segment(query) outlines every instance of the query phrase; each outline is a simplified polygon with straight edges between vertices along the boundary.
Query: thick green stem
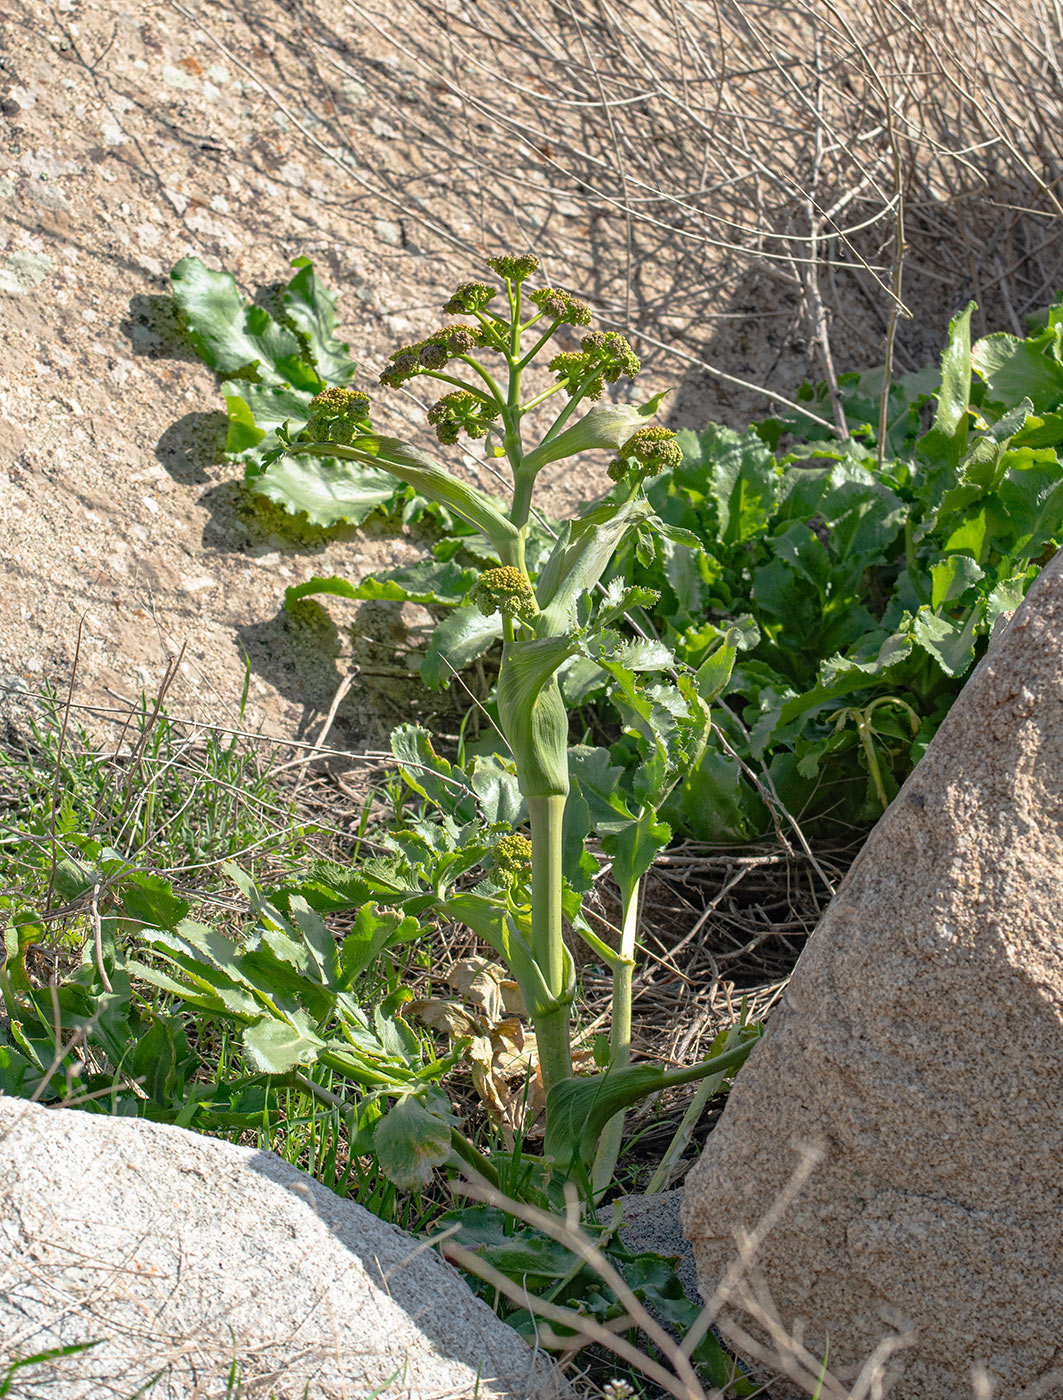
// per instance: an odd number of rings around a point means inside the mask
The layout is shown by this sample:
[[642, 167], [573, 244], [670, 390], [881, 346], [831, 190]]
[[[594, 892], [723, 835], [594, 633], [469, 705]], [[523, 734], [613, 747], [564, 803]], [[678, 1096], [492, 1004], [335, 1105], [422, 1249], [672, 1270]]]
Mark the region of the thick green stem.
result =
[[[636, 880], [626, 893], [619, 955], [611, 959], [613, 985], [610, 1036], [610, 1071], [625, 1067], [630, 1063], [632, 1022], [633, 978], [639, 907], [640, 881]], [[592, 1170], [592, 1185], [596, 1195], [611, 1183], [621, 1149], [625, 1116], [621, 1110], [607, 1124], [600, 1139]]]
[[562, 918], [562, 825], [566, 798], [563, 794], [527, 798], [532, 838], [532, 953], [555, 1004], [549, 1011], [533, 1018], [544, 1088], [548, 1091], [552, 1085], [572, 1075], [569, 1005]]
[[517, 466], [514, 470], [514, 491], [510, 517], [512, 523], [522, 530], [527, 525], [536, 473]]

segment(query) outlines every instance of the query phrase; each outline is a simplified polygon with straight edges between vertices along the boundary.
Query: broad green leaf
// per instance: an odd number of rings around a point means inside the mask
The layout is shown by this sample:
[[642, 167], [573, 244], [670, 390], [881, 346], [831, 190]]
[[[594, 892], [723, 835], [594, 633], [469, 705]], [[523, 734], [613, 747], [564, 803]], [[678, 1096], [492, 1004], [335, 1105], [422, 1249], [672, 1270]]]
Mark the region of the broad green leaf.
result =
[[[861, 572], [872, 563], [881, 561], [886, 550], [896, 539], [903, 526], [907, 508], [903, 500], [866, 468], [854, 463], [832, 468], [819, 510], [830, 528], [830, 548], [839, 561], [848, 566], [850, 576], [845, 579], [846, 585], [858, 582]], [[836, 592], [839, 585], [836, 581], [831, 588]]]
[[985, 623], [986, 630], [991, 632], [997, 619], [1002, 613], [1015, 611], [1023, 602], [1031, 581], [1029, 574], [1025, 573], [1004, 580], [997, 584], [988, 595], [986, 606]]
[[543, 612], [536, 625], [541, 638], [567, 632], [572, 625], [578, 600], [592, 591], [601, 578], [621, 540], [652, 512], [645, 498], [634, 497], [627, 501], [606, 500], [596, 504], [579, 516], [565, 523], [549, 558], [541, 570], [536, 588], [537, 599]]
[[982, 604], [972, 608], [965, 622], [954, 622], [924, 607], [920, 609], [912, 624], [912, 635], [921, 647], [932, 656], [946, 674], [952, 677], [963, 675], [974, 662], [974, 639], [981, 620]]
[[702, 459], [708, 472], [709, 488], [717, 508], [721, 543], [733, 547], [760, 536], [765, 531], [778, 497], [780, 471], [773, 455], [758, 435], [752, 431], [742, 434], [714, 425], [710, 425], [700, 436]]
[[613, 874], [619, 887], [622, 900], [626, 906], [637, 883], [653, 864], [659, 852], [667, 846], [672, 836], [672, 827], [659, 819], [654, 808], [642, 807], [635, 821], [623, 824], [616, 832], [605, 832], [602, 837], [603, 850], [611, 858]]
[[487, 653], [502, 636], [502, 622], [498, 614], [486, 618], [476, 605], [457, 608], [436, 627], [421, 665], [420, 674], [425, 685], [432, 689], [442, 689], [456, 683], [455, 676], [478, 658]]
[[409, 1095], [401, 1095], [374, 1128], [372, 1140], [378, 1163], [390, 1181], [403, 1190], [418, 1191], [428, 1185], [435, 1169], [443, 1165], [450, 1153], [452, 1115], [438, 1103], [440, 1097], [433, 1094], [428, 1105], [419, 1098]]
[[188, 915], [189, 905], [187, 900], [174, 894], [171, 884], [162, 877], [139, 871], [130, 875], [121, 888], [121, 901], [124, 915], [143, 924], [166, 928], [174, 928]]
[[245, 300], [231, 274], [211, 271], [196, 257], [186, 257], [179, 261], [170, 273], [174, 297], [195, 348], [210, 368], [223, 376], [256, 378], [259, 382], [281, 386], [290, 385], [316, 392], [322, 387], [319, 376], [303, 357], [302, 348], [294, 332], [274, 321], [267, 311]]
[[29, 1059], [14, 1047], [0, 1043], [0, 1094], [12, 1097], [28, 1097], [23, 1088], [32, 1074], [33, 1067]]
[[965, 555], [950, 555], [931, 567], [932, 588], [931, 609], [936, 611], [946, 603], [959, 598], [970, 588], [984, 577], [984, 570], [972, 559]]
[[956, 469], [967, 447], [969, 414], [971, 365], [970, 319], [975, 305], [972, 301], [964, 310], [952, 319], [949, 328], [949, 342], [941, 358], [941, 383], [938, 391], [935, 415], [931, 428], [916, 444], [923, 456], [931, 461], [941, 460]]
[[631, 811], [620, 787], [624, 772], [623, 768], [614, 765], [608, 749], [582, 745], [572, 746], [569, 752], [569, 768], [573, 791], [578, 791], [586, 804], [589, 818], [588, 831], [595, 832], [620, 820], [633, 821], [635, 814]]
[[432, 803], [443, 812], [458, 815], [461, 821], [470, 821], [475, 815], [475, 796], [463, 772], [435, 751], [429, 731], [420, 726], [405, 724], [395, 728], [390, 737], [390, 747], [405, 781], [413, 790]]
[[410, 602], [419, 604], [455, 607], [462, 603], [478, 579], [478, 571], [449, 560], [441, 561], [429, 557], [414, 564], [391, 569], [379, 578], [371, 575], [364, 579], [345, 595], [355, 599]]
[[342, 523], [360, 524], [377, 509], [391, 509], [398, 491], [393, 475], [371, 466], [363, 466], [325, 456], [311, 457], [286, 455], [275, 461], [251, 483], [254, 491], [281, 506], [291, 515], [305, 513], [310, 524], [326, 527]]
[[242, 1041], [250, 1062], [258, 1071], [269, 1074], [286, 1074], [297, 1066], [313, 1064], [326, 1043], [315, 1032], [306, 1017], [297, 1013], [287, 1022], [267, 1016], [245, 1028], [242, 1034]]
[[392, 474], [432, 500], [446, 507], [487, 539], [505, 563], [511, 562], [519, 531], [486, 495], [454, 476], [417, 448], [398, 439], [367, 433], [348, 445], [301, 442], [293, 444], [292, 451], [302, 455], [337, 458], [345, 462], [360, 462]]
[[365, 972], [385, 948], [413, 941], [420, 936], [422, 929], [418, 920], [393, 909], [384, 909], [375, 904], [368, 904], [359, 909], [352, 928], [341, 943], [339, 955], [342, 985], [349, 989], [357, 978]]
[[248, 475], [260, 471], [263, 455], [279, 446], [277, 430], [287, 423], [291, 432], [301, 431], [307, 421], [312, 394], [309, 390], [262, 385], [245, 380], [233, 379], [220, 385], [230, 426], [224, 448], [227, 457], [244, 463]]
[[290, 264], [298, 270], [283, 294], [283, 303], [288, 316], [302, 337], [320, 377], [328, 384], [346, 386], [354, 377], [356, 366], [349, 353], [349, 346], [336, 337], [336, 296], [327, 289], [316, 276], [311, 261], [305, 257], [298, 257]]
[[1063, 470], [1053, 454], [1045, 454], [1051, 456], [1051, 465], [1025, 464], [1010, 467], [997, 493], [997, 500], [1007, 515], [1014, 532], [1008, 544], [1008, 553], [1026, 559], [1039, 557], [1047, 543], [1063, 538]]
[[737, 631], [732, 628], [722, 635], [719, 643], [698, 669], [695, 675], [695, 681], [699, 695], [706, 703], [710, 703], [724, 693], [732, 676], [737, 650]]
[[578, 1260], [568, 1248], [530, 1227], [514, 1225], [513, 1218], [497, 1207], [478, 1205], [448, 1214], [438, 1223], [446, 1229], [445, 1238], [467, 1248], [512, 1279], [521, 1279], [531, 1292], [538, 1292], [552, 1283], [570, 1275]]
[[1033, 411], [1040, 414], [1057, 410], [1063, 405], [1063, 365], [1045, 354], [1044, 349], [1053, 337], [1045, 334], [1025, 341], [1004, 332], [983, 337], [975, 346], [972, 356], [974, 367], [985, 380], [993, 400], [1010, 406], [1025, 398], [1031, 401]]
[[148, 1030], [140, 1035], [135, 1045], [128, 1069], [135, 1081], [139, 1082], [149, 1098], [162, 1105], [168, 1105], [171, 1100], [176, 1078], [176, 1049], [172, 1030], [168, 1022], [160, 1017], [154, 1021]]
[[604, 651], [596, 658], [602, 665], [608, 664], [618, 666], [632, 672], [656, 672], [674, 665], [675, 658], [671, 650], [661, 642], [655, 639], [640, 639], [623, 643], [614, 650]]
[[[253, 996], [236, 988], [227, 980], [223, 986], [212, 985], [205, 977], [202, 982], [180, 979], [164, 972], [152, 965], [141, 963], [134, 959], [127, 959], [124, 966], [130, 976], [146, 982], [192, 1006], [213, 1015], [242, 1020], [254, 1019], [261, 1014], [261, 1006]], [[184, 970], [176, 963], [177, 970]]]
[[503, 823], [516, 829], [527, 820], [527, 807], [518, 785], [512, 761], [507, 761], [496, 755], [474, 757], [468, 768], [469, 782], [476, 795], [485, 820], [490, 824]]
[[577, 656], [569, 659], [558, 671], [558, 679], [564, 701], [570, 709], [576, 709], [593, 694], [602, 690], [608, 682], [607, 673], [589, 658]]
[[693, 550], [666, 540], [662, 548], [665, 574], [675, 596], [681, 617], [698, 617], [703, 609], [708, 591], [701, 570], [705, 555], [703, 549]]

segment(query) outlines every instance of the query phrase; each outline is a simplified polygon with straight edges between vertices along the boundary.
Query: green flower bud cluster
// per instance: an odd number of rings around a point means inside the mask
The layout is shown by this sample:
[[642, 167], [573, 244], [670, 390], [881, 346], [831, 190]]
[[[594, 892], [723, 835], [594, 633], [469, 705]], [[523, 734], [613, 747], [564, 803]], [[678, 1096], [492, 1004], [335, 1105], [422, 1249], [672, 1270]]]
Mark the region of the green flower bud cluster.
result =
[[307, 434], [313, 442], [332, 442], [349, 445], [358, 435], [370, 431], [369, 419], [370, 398], [363, 392], [337, 386], [326, 388], [310, 401]]
[[511, 832], [499, 839], [492, 854], [492, 871], [500, 883], [512, 888], [526, 883], [532, 871], [532, 842], [521, 833]]
[[523, 283], [526, 279], [537, 271], [540, 265], [539, 259], [535, 255], [527, 254], [523, 255], [504, 255], [486, 259], [489, 267], [502, 279], [516, 284]]
[[390, 363], [380, 375], [380, 383], [392, 387], [399, 387], [408, 380], [423, 372], [441, 369], [455, 356], [464, 355], [484, 344], [484, 332], [478, 327], [457, 325], [441, 328], [421, 341], [402, 347], [390, 356]]
[[615, 482], [635, 474], [639, 479], [678, 468], [683, 460], [675, 432], [659, 425], [650, 425], [636, 430], [619, 449], [619, 455], [609, 463], [608, 474]]
[[599, 399], [603, 392], [605, 382], [614, 383], [623, 375], [633, 379], [640, 369], [640, 362], [625, 337], [615, 332], [592, 331], [582, 338], [580, 352], [562, 352], [550, 361], [549, 368], [571, 396], [581, 389], [590, 399]]
[[464, 283], [457, 288], [450, 300], [445, 303], [442, 309], [449, 314], [472, 314], [485, 308], [489, 301], [497, 295], [497, 289], [481, 281]]
[[471, 439], [483, 438], [501, 411], [500, 406], [469, 390], [456, 390], [444, 396], [431, 406], [427, 414], [428, 422], [436, 427], [436, 435], [440, 442], [449, 445], [457, 442], [460, 432], [464, 431]]
[[546, 317], [559, 324], [564, 323], [572, 325], [589, 325], [591, 318], [591, 311], [587, 304], [562, 290], [548, 287], [529, 293], [529, 299]]
[[523, 571], [515, 566], [501, 566], [485, 569], [470, 594], [471, 599], [486, 617], [498, 612], [507, 617], [528, 621], [538, 615], [539, 609], [531, 583]]

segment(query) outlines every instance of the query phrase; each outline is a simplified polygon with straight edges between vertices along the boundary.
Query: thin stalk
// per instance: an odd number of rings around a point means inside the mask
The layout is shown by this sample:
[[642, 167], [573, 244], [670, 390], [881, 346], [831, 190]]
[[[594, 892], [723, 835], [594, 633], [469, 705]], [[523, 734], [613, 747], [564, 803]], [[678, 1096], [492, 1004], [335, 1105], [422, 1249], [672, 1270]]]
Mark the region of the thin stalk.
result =
[[545, 1014], [533, 1018], [544, 1088], [548, 1091], [552, 1085], [572, 1075], [569, 1010], [564, 953], [562, 914], [562, 825], [566, 798], [563, 794], [527, 798], [532, 844], [532, 900], [531, 933], [532, 953], [556, 1006]]
[[553, 440], [565, 426], [569, 418], [584, 396], [583, 391], [578, 391], [554, 421], [541, 440], [539, 445], [544, 446]]
[[540, 405], [554, 395], [562, 391], [565, 386], [560, 382], [527, 402], [523, 407], [523, 412], [527, 412]]
[[[426, 371], [422, 371], [426, 378], [431, 378], [439, 382], [447, 383], [465, 391], [478, 399], [485, 404], [496, 402], [501, 404], [505, 401], [500, 398], [497, 388], [489, 374], [485, 373], [483, 377], [491, 382], [492, 388], [492, 394], [486, 394], [475, 386], [469, 384], [466, 380], [438, 371]], [[470, 364], [474, 363], [469, 357], [459, 356], [463, 361]]]
[[708, 1102], [719, 1090], [726, 1078], [727, 1072], [723, 1071], [701, 1080], [696, 1092], [645, 1190], [647, 1196], [666, 1190], [677, 1165], [691, 1138], [694, 1128], [700, 1119]]
[[[622, 922], [619, 954], [610, 959], [613, 981], [610, 1038], [610, 1070], [622, 1069], [630, 1063], [631, 1048], [633, 994], [633, 978], [639, 912], [640, 880], [636, 880], [626, 893]], [[612, 1181], [621, 1149], [625, 1116], [622, 1110], [609, 1120], [601, 1136], [592, 1169], [592, 1185], [595, 1195], [604, 1190]]]
[[[536, 342], [532, 348], [523, 355], [519, 362], [517, 367], [522, 370], [536, 357], [539, 352], [555, 333], [559, 323], [554, 323]], [[527, 331], [540, 318], [536, 317], [522, 327], [522, 331]]]

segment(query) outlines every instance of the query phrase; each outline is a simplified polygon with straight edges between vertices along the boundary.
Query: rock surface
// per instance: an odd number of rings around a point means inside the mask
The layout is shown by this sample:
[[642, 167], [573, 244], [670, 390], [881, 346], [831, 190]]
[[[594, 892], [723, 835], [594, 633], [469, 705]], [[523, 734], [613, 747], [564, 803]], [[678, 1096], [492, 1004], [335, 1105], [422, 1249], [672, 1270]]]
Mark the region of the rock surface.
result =
[[57, 1347], [93, 1341], [93, 1349], [18, 1370], [12, 1395], [47, 1395], [50, 1400], [86, 1400], [143, 1395], [154, 1400], [244, 1395], [304, 1400], [362, 1400], [371, 1393], [385, 1400], [463, 1400], [467, 1397], [557, 1397], [565, 1390], [556, 1373], [489, 1311], [432, 1249], [332, 1193], [271, 1154], [230, 1145], [168, 1126], [40, 1106], [0, 1096], [0, 1379], [14, 1361]]
[[803, 954], [785, 996], [686, 1185], [683, 1226], [693, 1240], [703, 1295], [711, 1296], [736, 1254], [735, 1229], [753, 1229], [778, 1199], [795, 1167], [794, 1144], [819, 1144], [825, 1155], [758, 1250], [755, 1267], [788, 1329], [803, 1318], [807, 1351], [821, 1358], [828, 1338], [831, 1369], [848, 1382], [874, 1347], [890, 1334], [905, 1344], [890, 1362], [890, 1400], [971, 1400], [973, 1369], [983, 1367], [997, 1400], [1007, 1400], [1034, 1383], [1039, 1396], [1063, 1396], [1063, 1175], [1063, 554], [1050, 565], [975, 672], [920, 764], [876, 828]]
[[[306, 253], [340, 296], [341, 329], [369, 387], [393, 349], [431, 330], [454, 283], [480, 274], [484, 252], [536, 247], [548, 278], [586, 294], [611, 326], [633, 328], [646, 368], [639, 395], [686, 381], [666, 406], [674, 426], [701, 426], [710, 415], [744, 423], [768, 407], [756, 383], [787, 392], [808, 377], [816, 354], [798, 292], [705, 237], [701, 214], [675, 222], [677, 191], [702, 203], [704, 116], [666, 136], [688, 99], [692, 53], [708, 53], [713, 128], [730, 105], [745, 145], [750, 100], [769, 114], [767, 158], [785, 169], [779, 227], [792, 235], [792, 190], [809, 158], [805, 86], [790, 67], [808, 60], [807, 23], [784, 6], [761, 7], [764, 32], [781, 54], [776, 84], [762, 54], [763, 36], [710, 3], [689, 10], [690, 52], [674, 43], [674, 6], [654, 0], [629, 36], [596, 6], [570, 15], [544, 0], [523, 7], [519, 27], [508, 3], [248, 0], [238, 5], [60, 0], [49, 6], [6, 5], [0, 19], [0, 537], [0, 679], [66, 689], [77, 649], [77, 704], [115, 712], [116, 733], [142, 690], [153, 698], [170, 662], [181, 658], [166, 699], [170, 714], [284, 738], [315, 739], [352, 661], [361, 671], [336, 713], [334, 743], [381, 745], [411, 691], [409, 651], [423, 644], [424, 615], [386, 605], [397, 636], [343, 599], [283, 610], [284, 587], [323, 574], [358, 580], [421, 554], [395, 524], [318, 530], [246, 491], [240, 467], [220, 461], [225, 424], [215, 381], [176, 329], [167, 272], [186, 253], [231, 271], [250, 295], [285, 279], [290, 258]], [[977, 284], [989, 327], [1026, 310], [1017, 281], [1000, 297], [992, 264], [1021, 267], [1033, 288], [1060, 285], [1060, 238], [1039, 213], [1019, 215], [1036, 197], [999, 184], [1002, 153], [995, 140], [986, 188], [1010, 213], [983, 250], [946, 237], [969, 219], [942, 213], [941, 175], [934, 173], [928, 273], [920, 272], [920, 221], [909, 219], [906, 290], [921, 315], [900, 322], [901, 365], [914, 369], [936, 357], [948, 316]], [[851, 261], [831, 339], [839, 368], [880, 362], [880, 331]], [[1017, 90], [1008, 71], [996, 77], [1014, 110], [1016, 139], [1050, 151], [1057, 124], [1033, 68]], [[538, 505], [560, 516], [605, 487], [604, 459], [545, 468]], [[765, 218], [758, 182], [729, 169], [705, 209], [722, 237]], [[418, 398], [411, 393], [378, 395], [377, 426], [436, 450]], [[854, 189], [880, 158], [892, 183], [892, 157], [861, 136], [828, 185]], [[830, 142], [842, 154], [867, 121], [858, 83]], [[465, 450], [460, 459], [486, 490], [498, 490], [497, 466]], [[975, 40], [959, 68], [976, 87], [986, 72], [984, 44]], [[635, 168], [650, 183], [633, 194], [633, 224], [616, 204]], [[907, 119], [937, 110], [940, 82], [926, 104], [911, 90]], [[614, 99], [607, 129], [587, 118], [604, 92]], [[591, 45], [594, 75], [571, 56]], [[1003, 8], [1021, 20], [1030, 5], [1010, 0]], [[965, 150], [962, 170], [977, 169], [978, 151]]]

